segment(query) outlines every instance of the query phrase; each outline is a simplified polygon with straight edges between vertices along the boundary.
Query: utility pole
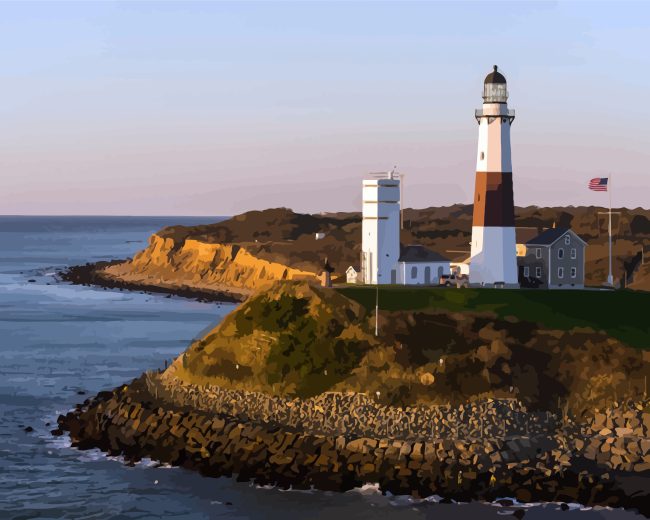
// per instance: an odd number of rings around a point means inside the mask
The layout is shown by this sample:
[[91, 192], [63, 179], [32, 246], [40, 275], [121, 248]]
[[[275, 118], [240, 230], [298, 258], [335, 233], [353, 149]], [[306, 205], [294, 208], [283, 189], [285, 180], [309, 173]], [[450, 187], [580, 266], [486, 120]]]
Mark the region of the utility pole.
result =
[[379, 336], [378, 335], [378, 324], [379, 302], [379, 281], [377, 278], [376, 289], [376, 296], [375, 317], [375, 337]]

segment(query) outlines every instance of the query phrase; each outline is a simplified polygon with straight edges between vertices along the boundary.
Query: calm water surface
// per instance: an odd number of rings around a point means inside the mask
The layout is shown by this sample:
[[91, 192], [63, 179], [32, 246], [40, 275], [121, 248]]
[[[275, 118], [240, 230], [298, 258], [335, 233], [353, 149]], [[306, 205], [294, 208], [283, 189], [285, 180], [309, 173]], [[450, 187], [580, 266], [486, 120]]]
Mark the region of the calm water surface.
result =
[[[356, 519], [434, 519], [497, 518], [511, 514], [513, 509], [481, 504], [444, 505], [402, 497], [383, 497], [372, 484], [346, 494], [288, 491], [239, 483], [227, 478], [211, 479], [183, 469], [160, 468], [146, 462], [127, 468], [119, 458], [108, 458], [96, 450], [82, 452], [72, 448], [66, 437], [54, 438], [48, 432], [55, 427], [56, 417], [99, 390], [112, 388], [139, 375], [143, 370], [158, 368], [184, 350], [188, 343], [234, 308], [231, 304], [200, 303], [181, 298], [74, 286], [56, 281], [56, 270], [69, 265], [130, 256], [145, 246], [148, 235], [165, 225], [215, 222], [216, 218], [141, 217], [0, 217], [0, 518], [153, 518]], [[563, 513], [556, 504], [526, 506], [526, 519], [561, 517], [588, 519], [642, 518], [630, 512], [573, 508]], [[23, 430], [29, 425], [35, 430], [29, 434]]]

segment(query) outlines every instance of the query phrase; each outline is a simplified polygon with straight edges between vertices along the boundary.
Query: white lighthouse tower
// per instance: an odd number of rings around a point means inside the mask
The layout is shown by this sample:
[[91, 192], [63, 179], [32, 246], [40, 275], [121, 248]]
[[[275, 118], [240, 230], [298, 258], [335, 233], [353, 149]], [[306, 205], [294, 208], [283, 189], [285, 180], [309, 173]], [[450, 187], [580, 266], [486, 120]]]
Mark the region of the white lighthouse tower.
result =
[[363, 204], [361, 270], [363, 282], [367, 284], [382, 284], [397, 283], [397, 268], [400, 252], [400, 181], [393, 172], [389, 172], [384, 178], [367, 179], [363, 180]]
[[508, 109], [507, 102], [508, 94], [506, 80], [495, 65], [493, 71], [484, 80], [483, 108], [475, 111], [476, 120], [479, 124], [479, 132], [471, 248], [470, 273], [470, 284], [476, 286], [492, 286], [518, 287], [518, 277], [516, 257], [516, 248], [510, 136], [510, 129], [515, 117], [514, 110]]

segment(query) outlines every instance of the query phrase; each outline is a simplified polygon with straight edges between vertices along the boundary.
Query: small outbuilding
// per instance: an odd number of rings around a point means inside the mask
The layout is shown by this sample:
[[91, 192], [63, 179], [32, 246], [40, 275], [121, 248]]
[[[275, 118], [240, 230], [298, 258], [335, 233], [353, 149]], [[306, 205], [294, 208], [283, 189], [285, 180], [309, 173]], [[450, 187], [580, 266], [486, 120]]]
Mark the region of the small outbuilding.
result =
[[356, 284], [360, 282], [360, 269], [359, 267], [349, 266], [346, 271], [346, 282], [349, 284]]
[[577, 289], [584, 288], [585, 268], [585, 256], [587, 243], [569, 228], [552, 228], [544, 231], [535, 237], [527, 241], [522, 255], [518, 257], [519, 282], [522, 287], [536, 287], [552, 289], [560, 288], [565, 289]]
[[441, 275], [450, 275], [450, 260], [437, 253], [432, 251], [421, 245], [410, 245], [402, 247], [398, 263], [398, 267], [395, 279], [392, 283], [397, 283], [405, 285], [438, 285]]

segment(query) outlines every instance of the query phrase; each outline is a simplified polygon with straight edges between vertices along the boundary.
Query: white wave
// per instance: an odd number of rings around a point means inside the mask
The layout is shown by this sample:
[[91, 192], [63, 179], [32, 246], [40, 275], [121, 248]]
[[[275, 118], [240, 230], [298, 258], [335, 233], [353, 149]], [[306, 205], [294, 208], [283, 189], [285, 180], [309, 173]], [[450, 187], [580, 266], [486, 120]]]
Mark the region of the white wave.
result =
[[348, 493], [354, 493], [358, 494], [367, 495], [382, 494], [379, 483], [366, 483], [360, 487], [356, 487], [346, 492]]

